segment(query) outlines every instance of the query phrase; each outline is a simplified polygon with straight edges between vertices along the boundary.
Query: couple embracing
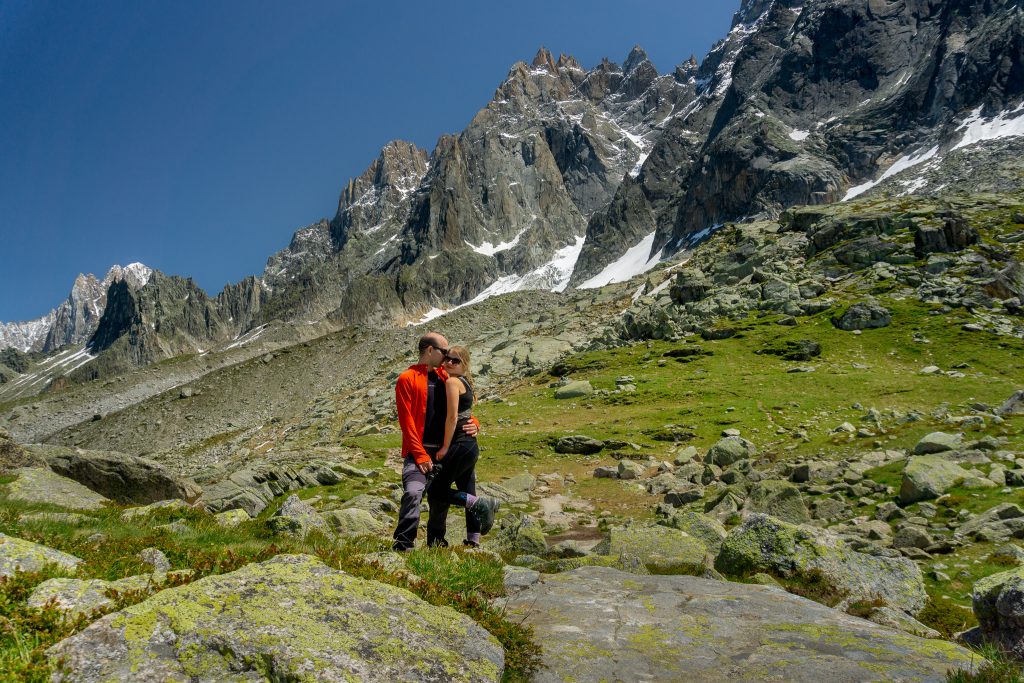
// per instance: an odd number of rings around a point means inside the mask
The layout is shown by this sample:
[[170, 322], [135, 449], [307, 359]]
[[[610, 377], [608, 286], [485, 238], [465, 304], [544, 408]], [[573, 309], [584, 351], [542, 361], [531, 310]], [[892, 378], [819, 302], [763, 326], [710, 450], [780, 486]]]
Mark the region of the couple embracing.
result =
[[467, 533], [464, 543], [471, 546], [479, 546], [481, 535], [490, 531], [499, 502], [490, 496], [475, 496], [475, 467], [479, 453], [476, 437], [480, 425], [472, 415], [474, 392], [470, 374], [468, 349], [457, 346], [450, 347], [443, 335], [432, 332], [420, 338], [418, 344], [419, 361], [399, 375], [396, 386], [396, 404], [402, 435], [403, 467], [402, 471], [403, 495], [394, 536], [393, 550], [406, 551], [413, 548], [419, 524], [422, 497], [426, 494], [429, 504], [427, 542], [429, 546], [448, 546], [445, 538], [447, 513], [451, 505], [465, 508]]

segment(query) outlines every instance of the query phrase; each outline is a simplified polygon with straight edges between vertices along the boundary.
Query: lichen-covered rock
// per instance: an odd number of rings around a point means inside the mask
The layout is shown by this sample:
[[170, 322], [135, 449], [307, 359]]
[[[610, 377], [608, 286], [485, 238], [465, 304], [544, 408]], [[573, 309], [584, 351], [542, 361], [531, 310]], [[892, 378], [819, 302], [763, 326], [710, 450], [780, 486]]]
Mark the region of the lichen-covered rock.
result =
[[273, 532], [303, 537], [315, 530], [326, 534], [330, 534], [330, 527], [314, 508], [300, 499], [292, 493], [268, 521], [269, 527]]
[[752, 458], [757, 455], [757, 448], [753, 443], [738, 436], [730, 436], [721, 439], [709, 449], [704, 458], [704, 462], [725, 468], [740, 460]]
[[634, 526], [616, 527], [609, 530], [608, 538], [597, 545], [592, 551], [598, 555], [625, 556], [636, 557], [651, 573], [700, 575], [709, 566], [707, 546], [700, 540], [683, 531], [673, 528], [659, 525], [651, 526]]
[[144, 504], [176, 498], [193, 501], [201, 495], [202, 490], [195, 482], [171, 473], [157, 462], [144, 458], [116, 452], [76, 450], [52, 447], [45, 451], [48, 464], [57, 473], [75, 480], [93, 490], [121, 503]]
[[667, 526], [678, 529], [702, 541], [712, 555], [717, 555], [727, 534], [726, 529], [722, 523], [716, 519], [707, 515], [691, 511], [676, 513], [663, 523]]
[[68, 571], [74, 572], [82, 560], [71, 555], [40, 544], [0, 533], [0, 576], [12, 576], [16, 571], [31, 572], [42, 570], [47, 564], [55, 564]]
[[130, 521], [146, 517], [158, 511], [171, 512], [181, 512], [190, 508], [189, 504], [180, 499], [169, 499], [151, 503], [147, 505], [143, 506], [127, 508], [121, 513], [120, 517], [122, 521]]
[[904, 470], [899, 496], [901, 505], [908, 505], [915, 502], [937, 498], [951, 488], [961, 483], [969, 476], [968, 472], [958, 465], [940, 456], [926, 455], [909, 458]]
[[956, 450], [962, 447], [963, 443], [963, 436], [959, 434], [953, 434], [939, 431], [927, 434], [914, 446], [913, 453], [916, 455], [923, 455], [939, 453]]
[[974, 584], [972, 594], [972, 606], [979, 623], [979, 628], [986, 641], [999, 645], [1004, 650], [1019, 660], [1024, 660], [1024, 567], [1018, 567], [983, 578]]
[[339, 536], [356, 536], [374, 534], [379, 534], [385, 530], [385, 524], [376, 518], [368, 511], [356, 508], [343, 509], [331, 511], [325, 514], [324, 518], [332, 531]]
[[954, 537], [960, 540], [969, 539], [979, 535], [983, 536], [986, 540], [1004, 541], [1012, 537], [1024, 537], [1024, 512], [1019, 505], [1012, 503], [1001, 503], [968, 520], [955, 530]]
[[77, 482], [42, 468], [18, 468], [13, 472], [18, 477], [7, 486], [8, 497], [13, 500], [32, 503], [47, 503], [68, 509], [89, 511], [100, 509], [108, 499]]
[[233, 509], [212, 515], [220, 526], [231, 528], [236, 526], [251, 519], [248, 513], [242, 509]]
[[805, 525], [797, 526], [758, 513], [748, 517], [742, 525], [732, 530], [724, 542], [715, 562], [716, 569], [727, 575], [749, 575], [763, 570], [782, 576], [807, 580], [822, 581], [837, 593], [844, 595], [850, 600], [882, 600], [888, 605], [911, 614], [917, 614], [926, 604], [927, 598], [920, 568], [909, 559], [874, 556], [854, 551], [833, 533]]
[[563, 386], [555, 390], [555, 399], [563, 399], [580, 398], [590, 396], [595, 392], [589, 381], [584, 380], [570, 382]]
[[949, 668], [969, 668], [972, 653], [949, 642], [923, 639], [885, 628], [771, 587], [709, 580], [688, 576], [640, 576], [607, 568], [589, 567], [550, 576], [510, 597], [506, 610], [534, 630], [534, 640], [541, 645], [543, 668], [531, 679], [539, 683], [562, 683], [566, 681], [648, 681], [666, 683], [680, 681], [850, 681], [903, 680], [943, 681]]
[[804, 503], [803, 498], [798, 487], [791, 483], [779, 480], [766, 480], [753, 484], [743, 507], [744, 512], [763, 513], [788, 522], [798, 524], [810, 521], [811, 517]]
[[487, 539], [486, 546], [504, 555], [531, 555], [542, 556], [546, 554], [548, 550], [547, 542], [540, 525], [536, 520], [527, 515], [509, 515], [501, 518], [496, 530], [492, 531], [493, 538]]
[[54, 578], [44, 581], [35, 588], [27, 600], [27, 604], [32, 607], [41, 607], [52, 600], [56, 608], [73, 617], [113, 606], [112, 594], [121, 592], [142, 590], [151, 587], [159, 587], [171, 580], [185, 574], [191, 574], [191, 570], [182, 570], [178, 572], [165, 572], [128, 577], [114, 581], [95, 579]]
[[403, 589], [356, 578], [328, 567], [314, 557], [299, 555], [286, 555], [159, 593], [145, 601], [102, 619], [46, 651], [52, 662], [64, 658], [64, 669], [54, 680], [84, 683], [104, 681], [241, 680], [337, 681], [499, 681], [505, 656], [497, 640], [469, 618], [449, 608], [432, 606]]

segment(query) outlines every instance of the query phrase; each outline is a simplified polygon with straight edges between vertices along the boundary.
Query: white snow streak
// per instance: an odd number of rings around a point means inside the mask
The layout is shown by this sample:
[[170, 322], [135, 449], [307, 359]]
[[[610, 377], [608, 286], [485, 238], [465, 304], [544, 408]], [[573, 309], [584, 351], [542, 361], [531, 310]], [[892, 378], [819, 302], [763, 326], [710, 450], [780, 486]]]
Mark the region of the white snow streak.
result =
[[790, 138], [795, 141], [802, 141], [806, 139], [810, 134], [810, 132], [805, 130], [794, 130], [789, 133]]
[[957, 130], [964, 130], [963, 138], [951, 149], [955, 150], [988, 140], [1020, 136], [1024, 136], [1024, 101], [1015, 109], [1002, 112], [987, 122], [981, 119], [981, 107], [974, 110], [970, 116]]
[[602, 271], [579, 286], [580, 289], [598, 288], [616, 282], [623, 282], [654, 268], [660, 260], [661, 252], [651, 257], [650, 253], [654, 242], [656, 232], [652, 232], [641, 240], [638, 244], [626, 251], [619, 259], [605, 267]]
[[850, 188], [844, 197], [842, 201], [847, 201], [867, 191], [887, 179], [905, 170], [918, 165], [933, 158], [938, 154], [939, 146], [935, 146], [930, 149], [919, 154], [909, 154], [902, 157], [890, 166], [881, 177], [874, 181], [869, 181], [860, 185]]
[[511, 241], [505, 242], [501, 242], [495, 245], [487, 241], [478, 246], [474, 245], [467, 241], [464, 242], [475, 252], [488, 256], [492, 256], [497, 253], [513, 248], [518, 245], [519, 241], [526, 229], [519, 231]]

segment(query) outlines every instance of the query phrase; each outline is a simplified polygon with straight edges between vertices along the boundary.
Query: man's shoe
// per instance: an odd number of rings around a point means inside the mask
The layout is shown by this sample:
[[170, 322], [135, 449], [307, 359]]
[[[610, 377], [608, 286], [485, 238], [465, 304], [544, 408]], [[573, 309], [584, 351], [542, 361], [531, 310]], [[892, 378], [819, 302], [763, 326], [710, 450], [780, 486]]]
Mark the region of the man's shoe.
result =
[[474, 503], [469, 509], [481, 526], [480, 534], [487, 534], [493, 526], [496, 513], [500, 507], [500, 501], [494, 497], [486, 496], [479, 496]]

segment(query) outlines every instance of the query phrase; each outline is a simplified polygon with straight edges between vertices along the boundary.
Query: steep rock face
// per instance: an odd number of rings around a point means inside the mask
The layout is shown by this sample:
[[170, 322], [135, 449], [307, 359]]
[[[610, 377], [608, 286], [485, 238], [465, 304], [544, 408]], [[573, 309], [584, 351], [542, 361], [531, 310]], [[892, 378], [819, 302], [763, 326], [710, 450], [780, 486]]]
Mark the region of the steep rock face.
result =
[[606, 60], [588, 72], [574, 58], [540, 49], [532, 64], [516, 63], [492, 99], [460, 135], [442, 137], [429, 157], [409, 143], [391, 142], [365, 173], [345, 185], [334, 220], [299, 231], [288, 249], [271, 258], [263, 277], [265, 302], [262, 315], [316, 315], [331, 311], [339, 318], [357, 321], [392, 322], [433, 306], [448, 307], [473, 299], [492, 286], [504, 291], [528, 284], [550, 288], [565, 287], [589, 218], [607, 205], [623, 178], [635, 174], [660, 133], [657, 127], [694, 92], [692, 81], [675, 74], [659, 76], [642, 49], [634, 48], [622, 67]]
[[254, 280], [246, 287], [245, 281], [213, 300], [191, 280], [154, 271], [145, 286], [136, 290], [123, 280], [112, 282], [107, 294], [107, 304], [97, 329], [87, 344], [87, 352], [98, 355], [97, 360], [71, 374], [79, 380], [104, 376], [180, 354], [194, 351], [215, 342], [225, 340], [244, 330], [242, 323], [225, 316], [243, 299], [244, 292], [256, 289]]
[[76, 279], [67, 299], [47, 315], [34, 321], [0, 324], [0, 349], [11, 347], [24, 351], [34, 351], [48, 353], [69, 344], [78, 344], [88, 339], [97, 328], [106, 303], [107, 290], [114, 281], [124, 281], [134, 288], [144, 286], [152, 270], [140, 263], [134, 263], [124, 267], [115, 264], [101, 281], [91, 274], [80, 274]]
[[[697, 100], [667, 124], [639, 178], [658, 231], [650, 253], [669, 254], [690, 246], [695, 235], [721, 222], [757, 216], [773, 216], [786, 206], [840, 201], [853, 182], [875, 176], [908, 151], [949, 148], [962, 137], [956, 125], [973, 108], [988, 116], [1015, 106], [1024, 90], [1024, 49], [1021, 5], [1011, 0], [966, 0], [937, 3], [918, 0], [885, 3], [780, 1], [744, 1], [727, 38], [713, 48], [697, 73]], [[607, 212], [612, 219], [590, 225], [597, 232], [637, 235], [650, 228], [650, 218], [637, 208], [638, 194], [623, 186]]]

